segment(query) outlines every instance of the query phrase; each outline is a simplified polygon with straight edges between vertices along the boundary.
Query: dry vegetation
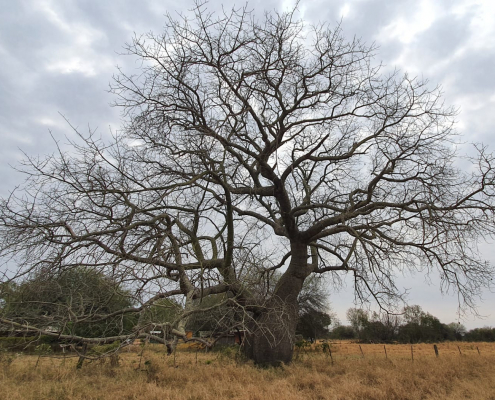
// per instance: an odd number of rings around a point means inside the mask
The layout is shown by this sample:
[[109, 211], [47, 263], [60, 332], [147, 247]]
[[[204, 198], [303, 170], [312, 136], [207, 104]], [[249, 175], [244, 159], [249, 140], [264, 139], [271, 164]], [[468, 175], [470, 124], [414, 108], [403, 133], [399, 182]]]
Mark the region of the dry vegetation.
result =
[[247, 363], [239, 362], [234, 350], [208, 353], [183, 350], [177, 352], [175, 362], [173, 356], [167, 357], [158, 345], [147, 345], [141, 359], [141, 346], [121, 352], [118, 366], [113, 365], [109, 359], [87, 362], [81, 370], [75, 370], [76, 358], [42, 358], [36, 369], [37, 356], [4, 354], [0, 364], [0, 398], [12, 400], [19, 399], [161, 399], [254, 399], [346, 399], [495, 399], [495, 345], [483, 343], [451, 343], [438, 345], [441, 357], [436, 358], [431, 345], [414, 345], [414, 363], [409, 345], [387, 345], [388, 359], [385, 358], [383, 345], [362, 345], [364, 358], [357, 344], [344, 342], [332, 344], [333, 366], [329, 357], [318, 350], [299, 351], [293, 364], [275, 369], [258, 369]]

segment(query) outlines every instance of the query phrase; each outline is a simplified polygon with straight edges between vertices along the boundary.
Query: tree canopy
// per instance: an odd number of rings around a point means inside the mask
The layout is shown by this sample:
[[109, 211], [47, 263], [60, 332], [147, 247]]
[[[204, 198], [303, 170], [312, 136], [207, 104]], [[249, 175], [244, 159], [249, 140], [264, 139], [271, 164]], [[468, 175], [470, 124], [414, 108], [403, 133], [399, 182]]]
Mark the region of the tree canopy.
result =
[[[128, 315], [123, 318], [118, 311], [133, 306], [133, 297], [117, 283], [106, 277], [100, 272], [96, 272], [86, 268], [80, 267], [65, 271], [42, 271], [19, 284], [6, 285], [0, 288], [0, 297], [3, 301], [1, 313], [3, 317], [13, 321], [22, 321], [34, 327], [65, 334], [92, 337], [114, 336], [129, 333], [135, 324], [134, 318]], [[108, 314], [118, 312], [113, 318], [107, 318]]]
[[401, 294], [394, 278], [403, 271], [439, 272], [443, 290], [456, 290], [462, 303], [472, 306], [482, 287], [490, 282], [493, 268], [477, 254], [477, 239], [493, 234], [494, 184], [493, 156], [481, 145], [467, 173], [458, 167], [456, 150], [455, 109], [443, 106], [440, 88], [398, 71], [384, 74], [374, 58], [377, 48], [358, 39], [346, 40], [339, 26], [306, 26], [296, 17], [297, 10], [286, 13], [268, 13], [259, 21], [245, 8], [214, 15], [200, 3], [191, 17], [169, 17], [163, 34], [138, 36], [127, 46], [128, 53], [142, 63], [138, 74], [119, 71], [111, 88], [123, 113], [123, 129], [111, 144], [98, 139], [93, 132], [82, 135], [71, 151], [42, 158], [30, 158], [24, 163], [27, 183], [0, 203], [0, 254], [15, 268], [3, 277], [14, 280], [37, 271], [91, 266], [133, 290], [135, 305], [121, 312], [138, 314], [165, 298], [182, 298], [182, 315], [167, 325], [173, 335], [185, 338], [186, 321], [198, 310], [199, 299], [225, 292], [225, 303], [243, 315], [246, 354], [259, 364], [291, 361], [298, 314], [297, 299], [308, 276], [326, 274], [337, 284], [345, 273], [353, 276], [356, 295], [363, 301], [373, 298], [382, 308], [390, 307]]

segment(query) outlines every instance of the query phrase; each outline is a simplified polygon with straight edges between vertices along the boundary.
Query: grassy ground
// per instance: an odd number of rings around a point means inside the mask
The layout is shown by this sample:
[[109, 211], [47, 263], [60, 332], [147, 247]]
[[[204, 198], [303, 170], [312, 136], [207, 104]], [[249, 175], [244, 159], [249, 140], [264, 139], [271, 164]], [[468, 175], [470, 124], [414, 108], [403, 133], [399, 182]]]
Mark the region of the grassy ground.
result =
[[142, 346], [121, 351], [118, 365], [112, 364], [109, 359], [86, 362], [81, 370], [74, 369], [78, 358], [41, 358], [36, 368], [37, 356], [4, 354], [0, 364], [0, 399], [150, 399], [184, 399], [188, 400], [211, 399], [275, 399], [279, 400], [306, 399], [470, 399], [495, 399], [495, 344], [477, 343], [451, 343], [438, 345], [440, 357], [436, 358], [432, 345], [414, 345], [413, 350], [414, 361], [411, 360], [411, 348], [407, 345], [387, 345], [387, 359], [382, 345], [361, 345], [363, 356], [358, 344], [342, 342], [332, 345], [333, 365], [330, 358], [321, 351], [321, 347], [298, 352], [292, 365], [274, 369], [259, 369], [248, 363], [239, 362], [234, 350], [207, 353], [180, 349], [175, 356], [167, 357], [159, 345], [147, 345], [141, 358]]

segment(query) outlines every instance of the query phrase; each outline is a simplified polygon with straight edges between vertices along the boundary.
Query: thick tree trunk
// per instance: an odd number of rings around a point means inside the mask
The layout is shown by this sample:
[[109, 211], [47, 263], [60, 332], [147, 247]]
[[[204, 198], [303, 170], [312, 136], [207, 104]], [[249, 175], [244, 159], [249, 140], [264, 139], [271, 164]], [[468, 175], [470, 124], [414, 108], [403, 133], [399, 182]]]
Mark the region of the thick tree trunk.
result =
[[267, 305], [266, 311], [259, 315], [256, 319], [250, 334], [246, 336], [243, 344], [246, 356], [254, 361], [257, 365], [277, 366], [283, 363], [290, 363], [292, 359], [294, 346], [295, 329], [297, 322], [297, 306], [285, 304], [279, 300], [271, 299]]
[[298, 306], [297, 299], [305, 279], [311, 272], [308, 263], [307, 246], [299, 243], [291, 243], [291, 261], [287, 270], [280, 279], [275, 289], [273, 297], [264, 304], [264, 310], [256, 316], [250, 334], [245, 337], [244, 346], [246, 356], [257, 364], [265, 366], [279, 366], [282, 362], [286, 364], [292, 362], [295, 340], [295, 332], [298, 319]]

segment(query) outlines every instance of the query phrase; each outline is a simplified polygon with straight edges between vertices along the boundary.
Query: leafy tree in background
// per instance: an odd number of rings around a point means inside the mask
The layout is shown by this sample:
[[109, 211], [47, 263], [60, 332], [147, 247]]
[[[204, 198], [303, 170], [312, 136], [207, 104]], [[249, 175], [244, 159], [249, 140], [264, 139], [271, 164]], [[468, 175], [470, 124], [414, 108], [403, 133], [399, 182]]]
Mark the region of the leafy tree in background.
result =
[[417, 325], [421, 324], [421, 321], [425, 314], [419, 305], [410, 305], [404, 307], [402, 312], [403, 318], [406, 324], [417, 324]]
[[343, 340], [355, 339], [356, 337], [355, 331], [351, 326], [339, 325], [332, 329], [332, 330], [329, 335], [332, 339]]
[[329, 327], [332, 323], [332, 317], [327, 313], [320, 311], [315, 310], [311, 310], [300, 315], [298, 323], [296, 329], [296, 333], [300, 334], [304, 337], [309, 339], [312, 342], [320, 338], [327, 338], [329, 335]]
[[455, 333], [446, 325], [441, 323], [439, 319], [429, 313], [423, 311], [420, 306], [409, 306], [404, 308], [404, 319], [405, 323], [399, 328], [398, 337], [399, 341], [410, 343], [427, 342], [440, 342], [446, 340], [455, 340]]
[[57, 271], [43, 271], [17, 285], [12, 284], [1, 289], [1, 296], [4, 303], [0, 316], [15, 321], [24, 321], [29, 325], [63, 334], [90, 337], [101, 337], [121, 335], [129, 333], [137, 322], [134, 316], [118, 314], [114, 317], [101, 319], [100, 316], [107, 316], [112, 313], [133, 306], [132, 297], [118, 283], [99, 272], [85, 267], [77, 267], [72, 269]]
[[362, 334], [365, 329], [369, 323], [369, 313], [364, 310], [356, 308], [349, 308], [346, 313], [347, 318], [357, 338], [362, 339]]
[[449, 332], [447, 340], [455, 340], [459, 341], [463, 340], [467, 332], [467, 330], [465, 326], [459, 322], [453, 322], [446, 325], [446, 327], [448, 332]]
[[244, 315], [241, 311], [229, 306], [229, 297], [224, 294], [214, 294], [197, 300], [196, 311], [188, 321], [186, 329], [194, 332], [205, 331], [211, 332], [214, 335], [231, 332], [237, 329], [241, 329], [244, 325], [242, 319]]
[[396, 340], [397, 334], [400, 326], [401, 320], [399, 316], [386, 313], [379, 314], [374, 311], [370, 316], [368, 322], [361, 333], [361, 340], [368, 342], [390, 342]]
[[[120, 71], [112, 88], [124, 116], [123, 127], [112, 144], [104, 143], [93, 134], [81, 135], [71, 151], [45, 158], [34, 157], [25, 162], [26, 184], [0, 203], [0, 253], [6, 266], [19, 266], [1, 276], [5, 282], [29, 275], [78, 265], [92, 268], [126, 283], [135, 297], [132, 309], [123, 307], [120, 315], [141, 314], [161, 299], [182, 297], [182, 316], [168, 326], [172, 335], [184, 338], [188, 320], [198, 309], [202, 298], [223, 293], [231, 307], [240, 312], [247, 331], [245, 353], [257, 363], [275, 365], [292, 360], [295, 333], [299, 315], [298, 299], [305, 282], [310, 276], [325, 274], [338, 284], [346, 273], [352, 276], [357, 297], [365, 302], [371, 298], [383, 308], [393, 307], [402, 291], [394, 283], [400, 271], [439, 272], [444, 290], [454, 290], [469, 308], [494, 274], [491, 266], [478, 256], [476, 241], [494, 232], [494, 158], [484, 146], [478, 146], [469, 173], [459, 170], [456, 156], [455, 110], [444, 106], [440, 90], [424, 80], [397, 72], [383, 73], [373, 57], [377, 49], [357, 39], [347, 40], [338, 27], [331, 29], [328, 25], [304, 26], [295, 13], [268, 13], [259, 21], [244, 7], [217, 16], [208, 12], [204, 3], [197, 6], [192, 18], [168, 18], [164, 34], [136, 37], [127, 49], [143, 68], [135, 75]], [[264, 291], [275, 270], [281, 271], [272, 292]], [[82, 307], [81, 320], [93, 314], [92, 310]]]
[[331, 324], [335, 323], [336, 319], [335, 315], [330, 309], [327, 303], [328, 297], [327, 289], [325, 280], [318, 276], [310, 276], [305, 281], [302, 289], [298, 297], [299, 318], [296, 327], [296, 333], [300, 334], [304, 337], [310, 339], [312, 342], [319, 338], [326, 338], [329, 333], [329, 328]]
[[484, 327], [482, 328], [476, 328], [467, 332], [464, 336], [464, 340], [469, 341], [478, 342], [494, 342], [495, 340], [495, 328], [488, 327]]
[[153, 331], [157, 329], [164, 329], [165, 335], [169, 335], [169, 329], [164, 328], [164, 324], [173, 324], [181, 315], [183, 310], [182, 305], [173, 299], [168, 298], [157, 301], [142, 314], [139, 326], [146, 326], [148, 331]]

